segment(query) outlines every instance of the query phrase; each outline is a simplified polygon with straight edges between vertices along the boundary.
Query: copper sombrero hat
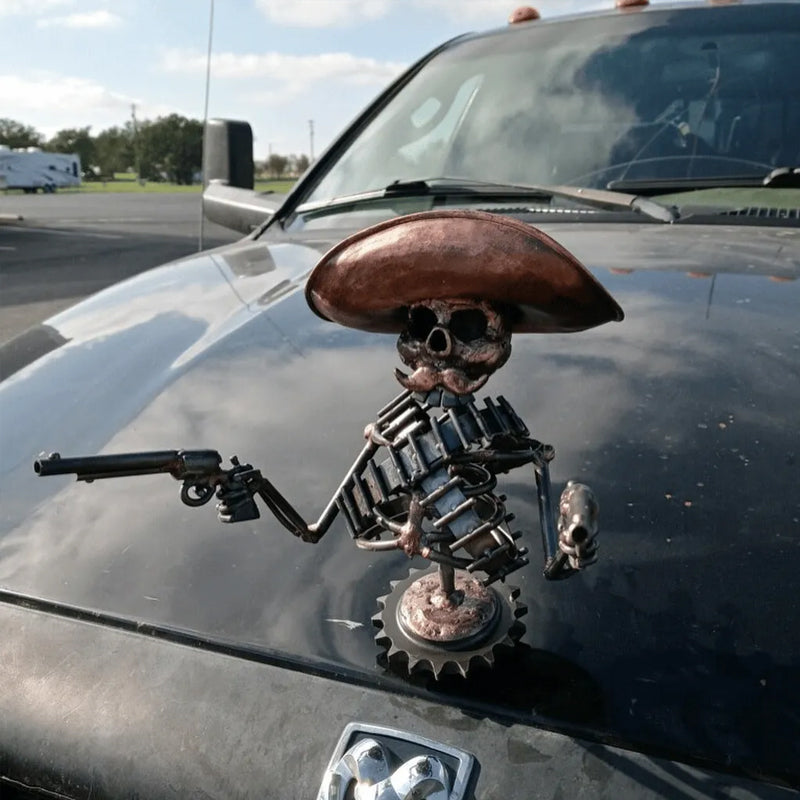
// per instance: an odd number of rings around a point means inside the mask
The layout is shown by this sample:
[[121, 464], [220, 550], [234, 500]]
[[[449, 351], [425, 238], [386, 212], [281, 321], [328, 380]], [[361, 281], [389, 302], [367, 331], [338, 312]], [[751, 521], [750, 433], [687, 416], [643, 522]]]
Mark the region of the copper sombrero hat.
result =
[[313, 311], [321, 317], [348, 327], [375, 332], [398, 333], [405, 327], [408, 306], [433, 299], [468, 299], [489, 301], [509, 310], [513, 333], [545, 333], [578, 331], [623, 318], [623, 311], [601, 284], [563, 247], [536, 228], [511, 218], [484, 212], [464, 210], [436, 210], [402, 216], [367, 228], [341, 241], [324, 255], [311, 273], [306, 288], [306, 300]]

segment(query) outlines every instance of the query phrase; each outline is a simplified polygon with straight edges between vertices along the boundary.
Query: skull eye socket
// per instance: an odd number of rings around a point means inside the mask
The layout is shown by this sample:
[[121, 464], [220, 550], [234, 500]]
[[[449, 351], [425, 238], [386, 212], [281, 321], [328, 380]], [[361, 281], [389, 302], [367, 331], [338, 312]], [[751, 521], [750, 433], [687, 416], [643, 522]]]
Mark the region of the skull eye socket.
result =
[[408, 330], [412, 337], [419, 340], [426, 340], [432, 330], [437, 324], [437, 317], [434, 311], [424, 306], [417, 306], [410, 309], [408, 323]]
[[484, 336], [486, 332], [488, 323], [487, 319], [483, 312], [477, 309], [457, 310], [452, 314], [449, 327], [451, 332], [456, 338], [462, 342], [470, 342]]

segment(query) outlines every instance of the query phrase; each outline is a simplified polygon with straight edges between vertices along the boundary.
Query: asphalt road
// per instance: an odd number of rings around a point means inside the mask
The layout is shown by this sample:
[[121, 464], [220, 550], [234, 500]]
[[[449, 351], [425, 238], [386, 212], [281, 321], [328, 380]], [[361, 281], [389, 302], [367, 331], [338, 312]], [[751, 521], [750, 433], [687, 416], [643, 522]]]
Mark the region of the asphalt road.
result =
[[[0, 195], [0, 344], [92, 293], [124, 278], [198, 250], [200, 221], [200, 194], [119, 194], [59, 193], [52, 195]], [[210, 248], [241, 238], [240, 234], [206, 222], [204, 226], [204, 248]], [[24, 216], [22, 221], [9, 220], [17, 214]]]

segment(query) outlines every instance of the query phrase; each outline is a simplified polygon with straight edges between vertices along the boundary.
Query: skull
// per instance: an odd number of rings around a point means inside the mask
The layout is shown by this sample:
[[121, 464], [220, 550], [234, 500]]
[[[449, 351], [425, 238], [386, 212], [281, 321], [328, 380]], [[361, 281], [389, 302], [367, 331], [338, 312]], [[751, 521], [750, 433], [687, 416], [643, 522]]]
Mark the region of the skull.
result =
[[511, 352], [511, 333], [509, 325], [499, 311], [487, 302], [449, 299], [422, 301], [409, 307], [406, 325], [397, 342], [397, 348], [403, 362], [414, 371], [410, 376], [396, 369], [396, 376], [404, 387], [413, 391], [428, 392], [438, 386], [458, 395], [470, 394], [480, 389], [486, 382], [491, 374], [506, 362]]

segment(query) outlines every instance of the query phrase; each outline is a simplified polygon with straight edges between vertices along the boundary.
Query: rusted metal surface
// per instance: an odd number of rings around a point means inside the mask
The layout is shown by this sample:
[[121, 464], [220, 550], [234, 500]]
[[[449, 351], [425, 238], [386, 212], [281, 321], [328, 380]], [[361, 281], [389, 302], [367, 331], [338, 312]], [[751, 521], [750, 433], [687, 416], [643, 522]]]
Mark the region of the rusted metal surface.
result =
[[506, 363], [511, 352], [511, 333], [509, 323], [493, 306], [485, 302], [464, 300], [429, 300], [409, 308], [406, 326], [400, 335], [397, 346], [402, 362], [415, 371], [409, 376], [397, 369], [396, 376], [403, 386], [414, 391], [427, 392], [439, 386], [458, 395], [472, 394], [484, 385], [491, 374]]
[[443, 590], [439, 576], [435, 574], [428, 574], [414, 581], [404, 592], [398, 608], [398, 618], [401, 626], [408, 634], [432, 642], [453, 644], [466, 640], [476, 642], [493, 631], [498, 615], [498, 605], [494, 592], [466, 573], [458, 571], [454, 578], [455, 591], [460, 595], [457, 603]]
[[[549, 447], [530, 438], [528, 429], [504, 399], [486, 400], [482, 409], [469, 397], [458, 397], [437, 391], [422, 395], [406, 392], [379, 412], [376, 422], [367, 426], [365, 435], [371, 444], [384, 449], [382, 458], [375, 449], [369, 460], [360, 460], [343, 482], [334, 500], [359, 548], [374, 551], [403, 550], [408, 556], [419, 555], [438, 564], [443, 589], [450, 595], [455, 590], [447, 576], [453, 567], [480, 571], [485, 586], [498, 581], [527, 564], [526, 549], [515, 544], [521, 534], [507, 525], [514, 518], [506, 510], [503, 496], [496, 494], [497, 474], [528, 464], [545, 470]], [[456, 406], [442, 405], [456, 399]]]
[[425, 211], [384, 222], [350, 236], [328, 251], [312, 272], [306, 288], [306, 300], [317, 315], [345, 326], [375, 332], [400, 333], [405, 327], [410, 307], [433, 300], [481, 300], [504, 310], [515, 333], [569, 332], [582, 330], [623, 318], [622, 309], [600, 284], [566, 249], [536, 228], [508, 217], [470, 210]]
[[[441, 631], [437, 631], [436, 612], [426, 610], [426, 597], [434, 597], [440, 582], [437, 573], [413, 570], [404, 580], [392, 581], [390, 593], [377, 599], [381, 609], [372, 619], [377, 629], [375, 641], [385, 649], [388, 666], [402, 672], [431, 672], [436, 679], [443, 675], [459, 675], [465, 678], [474, 666], [491, 667], [499, 653], [512, 651], [526, 629], [520, 620], [526, 613], [527, 607], [518, 601], [519, 589], [503, 583], [473, 590], [469, 584], [466, 590], [477, 605], [470, 611], [470, 603], [465, 601], [455, 612], [466, 605], [462, 625], [447, 621]], [[420, 615], [423, 619], [410, 628], [404, 618], [414, 614], [420, 607], [416, 599], [418, 595], [423, 611]], [[469, 582], [475, 579], [458, 570], [455, 574], [456, 587], [462, 587], [461, 576]], [[469, 621], [471, 614], [478, 624]]]

